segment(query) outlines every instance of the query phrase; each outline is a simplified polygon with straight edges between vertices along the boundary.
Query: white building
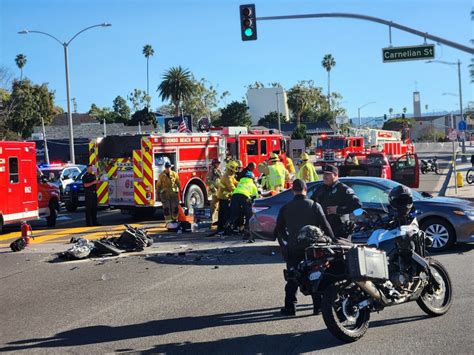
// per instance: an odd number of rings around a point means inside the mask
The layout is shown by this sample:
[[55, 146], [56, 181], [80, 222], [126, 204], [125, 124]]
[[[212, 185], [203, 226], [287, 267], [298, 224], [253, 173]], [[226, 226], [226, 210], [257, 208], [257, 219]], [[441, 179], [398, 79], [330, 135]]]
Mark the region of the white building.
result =
[[273, 88], [247, 89], [247, 101], [253, 125], [256, 125], [261, 118], [271, 112], [280, 112], [285, 117], [285, 121], [289, 121], [289, 112], [287, 102], [287, 95], [283, 88], [279, 87]]

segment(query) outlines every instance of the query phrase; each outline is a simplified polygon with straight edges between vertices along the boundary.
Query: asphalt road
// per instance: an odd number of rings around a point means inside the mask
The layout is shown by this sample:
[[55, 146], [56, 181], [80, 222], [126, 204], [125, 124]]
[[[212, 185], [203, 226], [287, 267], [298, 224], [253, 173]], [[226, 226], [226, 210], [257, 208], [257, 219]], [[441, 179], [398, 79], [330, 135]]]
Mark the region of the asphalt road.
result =
[[[446, 178], [449, 168], [450, 161], [452, 160], [452, 155], [444, 153], [439, 153], [435, 156], [439, 159], [437, 160], [440, 171], [440, 174], [435, 174], [434, 172], [430, 172], [426, 174], [420, 174], [420, 186], [416, 190], [420, 191], [424, 191], [429, 193], [437, 197], [442, 185]], [[419, 154], [419, 159], [429, 159], [433, 158], [433, 154]]]
[[474, 293], [474, 281], [472, 272], [466, 272], [466, 266], [474, 263], [472, 246], [460, 246], [450, 253], [435, 257], [448, 267], [454, 287], [454, 303], [448, 314], [438, 318], [428, 318], [415, 303], [400, 305], [372, 315], [370, 327], [365, 337], [355, 343], [345, 344], [336, 339], [327, 331], [321, 316], [313, 316], [309, 297], [301, 296], [297, 316], [288, 318], [279, 315], [279, 308], [282, 304], [284, 283], [282, 275], [283, 264], [275, 245], [264, 242], [233, 245], [233, 254], [219, 252], [212, 248], [219, 240], [206, 250], [183, 256], [158, 256], [148, 252], [140, 256], [61, 263], [49, 263], [50, 254], [36, 253], [5, 253], [0, 256], [0, 315], [0, 352], [21, 350], [31, 353], [95, 353], [118, 352], [171, 353], [272, 353], [292, 354], [309, 352], [382, 354], [387, 353], [435, 353], [439, 354], [470, 353], [474, 346], [472, 297]]

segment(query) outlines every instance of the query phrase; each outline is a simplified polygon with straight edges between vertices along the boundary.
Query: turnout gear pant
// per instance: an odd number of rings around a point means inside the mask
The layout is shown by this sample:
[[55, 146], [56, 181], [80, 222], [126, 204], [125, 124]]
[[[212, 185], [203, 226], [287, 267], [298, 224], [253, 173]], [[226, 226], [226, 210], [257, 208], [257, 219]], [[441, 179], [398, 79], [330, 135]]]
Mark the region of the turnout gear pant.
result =
[[215, 194], [214, 193], [211, 197], [210, 208], [211, 206], [211, 220], [213, 223], [217, 221], [218, 221], [219, 202], [219, 200]]
[[[231, 208], [230, 226], [234, 228], [239, 228], [244, 223], [244, 229], [248, 232], [249, 221], [252, 216], [252, 204], [251, 199], [244, 195], [240, 194], [234, 194], [231, 199], [230, 210]], [[243, 221], [245, 217], [245, 222]]]
[[176, 221], [177, 221], [178, 217], [178, 208], [179, 204], [178, 193], [176, 192], [162, 192], [160, 195], [161, 202], [162, 202], [165, 220], [165, 222]]
[[96, 192], [86, 192], [85, 195], [85, 212], [86, 222], [87, 226], [96, 225], [97, 223], [97, 196]]
[[219, 199], [218, 220], [218, 226], [217, 230], [220, 231], [224, 231], [225, 226], [230, 216], [230, 200], [228, 199]]

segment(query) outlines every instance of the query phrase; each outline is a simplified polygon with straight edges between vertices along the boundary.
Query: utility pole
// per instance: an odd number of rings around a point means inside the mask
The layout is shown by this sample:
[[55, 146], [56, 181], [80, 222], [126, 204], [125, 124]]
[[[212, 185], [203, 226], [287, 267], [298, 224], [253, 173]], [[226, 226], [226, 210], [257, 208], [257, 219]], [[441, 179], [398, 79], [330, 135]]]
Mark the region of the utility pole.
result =
[[48, 148], [47, 144], [47, 140], [46, 135], [44, 121], [43, 117], [41, 114], [42, 131], [43, 135], [44, 147], [46, 163], [49, 165], [50, 164]]
[[[277, 103], [277, 112], [278, 124], [278, 128], [280, 134], [281, 132], [281, 126], [280, 113], [279, 96], [280, 93], [278, 92], [276, 93]], [[277, 89], [278, 91], [278, 88]]]

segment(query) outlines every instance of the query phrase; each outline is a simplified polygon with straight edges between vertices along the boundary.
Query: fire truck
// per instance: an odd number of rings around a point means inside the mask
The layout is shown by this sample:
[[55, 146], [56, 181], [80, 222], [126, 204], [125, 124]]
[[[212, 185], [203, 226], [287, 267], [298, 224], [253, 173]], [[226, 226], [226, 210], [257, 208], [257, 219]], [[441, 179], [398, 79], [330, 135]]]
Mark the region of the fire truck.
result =
[[56, 222], [56, 217], [59, 210], [59, 191], [58, 187], [50, 183], [41, 173], [36, 165], [36, 154], [35, 143], [29, 142], [8, 142], [4, 141], [0, 143], [0, 197], [0, 232], [5, 225], [18, 223], [24, 221], [35, 220], [41, 217], [45, 217], [48, 226], [54, 226]]
[[136, 135], [109, 136], [92, 140], [89, 144], [89, 163], [96, 167], [100, 180], [97, 190], [99, 204], [138, 214], [152, 213], [161, 204], [156, 188], [156, 182], [166, 162], [170, 162], [179, 175], [181, 188], [180, 198], [186, 207], [203, 207], [208, 199], [206, 177], [213, 159], [218, 159], [223, 163], [231, 159], [240, 159], [244, 166], [251, 162], [259, 163], [268, 159], [271, 153], [286, 149], [285, 136], [265, 130], [249, 130], [245, 127], [227, 127], [203, 133], [167, 133]]

